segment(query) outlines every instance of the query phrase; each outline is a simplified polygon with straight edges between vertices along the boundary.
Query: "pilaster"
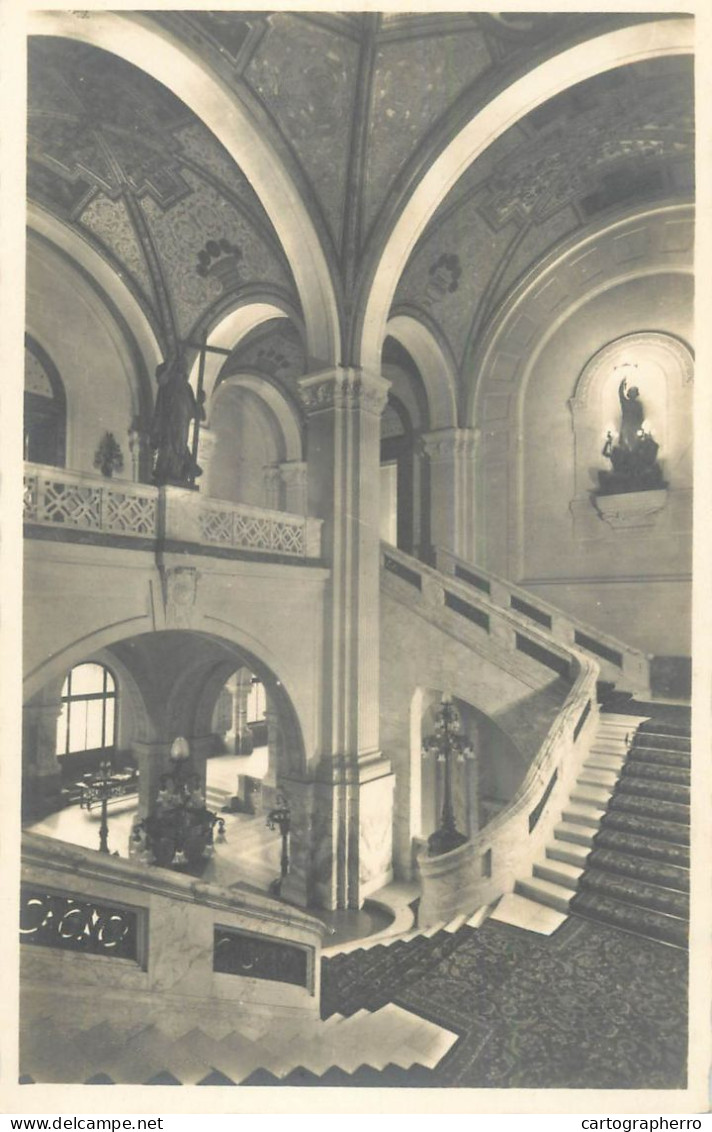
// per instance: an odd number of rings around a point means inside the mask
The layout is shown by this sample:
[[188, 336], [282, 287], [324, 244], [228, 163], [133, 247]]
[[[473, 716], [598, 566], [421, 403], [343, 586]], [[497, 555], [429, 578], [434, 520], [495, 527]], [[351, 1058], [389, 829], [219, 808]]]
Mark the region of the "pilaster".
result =
[[474, 554], [475, 460], [476, 455], [477, 433], [475, 429], [446, 428], [423, 434], [421, 439], [430, 466], [430, 532], [433, 545], [446, 549], [465, 559], [472, 559]]

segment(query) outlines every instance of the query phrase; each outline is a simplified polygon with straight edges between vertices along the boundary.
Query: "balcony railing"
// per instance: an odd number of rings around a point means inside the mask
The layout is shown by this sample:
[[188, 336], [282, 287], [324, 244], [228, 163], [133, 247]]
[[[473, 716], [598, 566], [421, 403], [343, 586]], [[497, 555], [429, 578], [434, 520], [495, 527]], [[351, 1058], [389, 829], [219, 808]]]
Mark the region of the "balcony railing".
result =
[[34, 464], [26, 464], [24, 482], [24, 522], [56, 529], [73, 530], [153, 540], [160, 538], [297, 559], [319, 559], [321, 552], [321, 520], [203, 496], [196, 492], [176, 487], [160, 488]]

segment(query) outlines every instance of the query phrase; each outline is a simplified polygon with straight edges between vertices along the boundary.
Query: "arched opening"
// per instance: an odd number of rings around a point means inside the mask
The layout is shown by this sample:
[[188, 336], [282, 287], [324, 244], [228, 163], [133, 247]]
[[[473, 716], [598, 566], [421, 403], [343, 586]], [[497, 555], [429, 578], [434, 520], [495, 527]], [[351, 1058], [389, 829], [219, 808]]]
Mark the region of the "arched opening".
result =
[[[172, 768], [171, 751], [178, 736], [187, 742], [190, 770], [207, 809], [225, 822], [227, 839], [218, 841], [201, 871], [204, 880], [222, 884], [246, 884], [265, 892], [279, 875], [281, 841], [278, 831], [267, 829], [266, 818], [279, 793], [289, 795], [291, 782], [304, 778], [304, 754], [300, 725], [280, 679], [256, 656], [223, 639], [182, 630], [146, 634], [117, 641], [73, 666], [69, 672], [49, 677], [26, 706], [24, 764], [28, 796], [25, 819], [31, 830], [92, 849], [98, 848], [98, 809], [82, 806], [82, 785], [90, 784], [102, 761], [109, 759], [118, 792], [108, 802], [109, 851], [123, 857], [136, 856], [133, 833], [138, 822], [154, 811], [158, 794]], [[135, 768], [130, 791], [119, 792], [120, 777]], [[308, 831], [296, 828], [291, 841], [297, 843]], [[42, 787], [41, 805], [36, 804]]]
[[34, 339], [26, 334], [25, 343], [25, 376], [23, 442], [23, 458], [31, 462], [64, 468], [66, 460], [66, 398], [64, 386], [58, 370], [50, 357]]

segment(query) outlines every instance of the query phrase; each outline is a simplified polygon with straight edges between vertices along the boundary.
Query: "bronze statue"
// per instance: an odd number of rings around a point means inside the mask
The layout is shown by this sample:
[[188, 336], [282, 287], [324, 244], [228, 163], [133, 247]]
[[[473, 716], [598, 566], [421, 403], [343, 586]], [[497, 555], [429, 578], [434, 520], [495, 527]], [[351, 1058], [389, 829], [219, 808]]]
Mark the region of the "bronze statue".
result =
[[599, 471], [599, 488], [597, 494], [612, 494], [659, 489], [666, 486], [663, 480], [662, 471], [657, 461], [658, 445], [650, 433], [644, 429], [644, 409], [637, 386], [628, 387], [627, 379], [623, 377], [618, 390], [621, 412], [620, 433], [616, 444], [611, 432], [607, 433], [602, 455], [611, 461], [613, 471]]
[[150, 434], [150, 445], [156, 454], [153, 473], [153, 482], [159, 485], [171, 484], [179, 486], [190, 486], [202, 471], [194, 460], [189, 444], [190, 425], [193, 420], [198, 423], [205, 418], [203, 405], [197, 401], [189, 382], [182, 355], [180, 353], [159, 364], [156, 370], [158, 388]]

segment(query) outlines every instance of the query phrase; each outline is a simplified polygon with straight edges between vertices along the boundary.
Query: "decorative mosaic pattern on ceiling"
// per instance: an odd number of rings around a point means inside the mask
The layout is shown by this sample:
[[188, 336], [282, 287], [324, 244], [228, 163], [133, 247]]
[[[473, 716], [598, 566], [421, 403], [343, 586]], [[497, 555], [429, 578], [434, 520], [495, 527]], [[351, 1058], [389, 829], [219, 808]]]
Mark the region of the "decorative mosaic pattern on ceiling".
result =
[[[436, 321], [459, 361], [465, 354], [470, 329], [479, 322], [483, 300], [488, 310], [518, 278], [562, 238], [604, 210], [692, 192], [694, 134], [690, 67], [686, 60], [665, 60], [627, 67], [578, 85], [532, 112], [477, 159], [443, 202], [410, 258], [397, 290], [394, 306], [416, 307]], [[460, 270], [448, 280], [443, 268], [455, 256]]]
[[[28, 147], [30, 196], [79, 229], [125, 278], [161, 331], [157, 292], [168, 291], [178, 332], [184, 336], [215, 302], [248, 283], [276, 285], [294, 295], [291, 273], [269, 219], [249, 183], [213, 135], [177, 98], [147, 75], [122, 60], [88, 45], [39, 37], [30, 45]], [[220, 254], [211, 257], [205, 250], [209, 241], [216, 243]], [[200, 274], [201, 252], [208, 255], [209, 266]], [[233, 248], [230, 265], [219, 241]]]
[[360, 45], [351, 39], [331, 32], [313, 23], [307, 23], [288, 13], [272, 13], [269, 18], [269, 30], [261, 41], [245, 73], [246, 80], [268, 109], [296, 154], [323, 212], [336, 246], [340, 244], [351, 134], [351, 123]]
[[476, 28], [458, 35], [442, 35], [383, 44], [377, 51], [373, 78], [369, 125], [369, 145], [364, 196], [365, 231], [370, 228], [386, 198], [395, 178], [433, 125], [471, 82], [489, 68], [491, 61], [483, 34]]

